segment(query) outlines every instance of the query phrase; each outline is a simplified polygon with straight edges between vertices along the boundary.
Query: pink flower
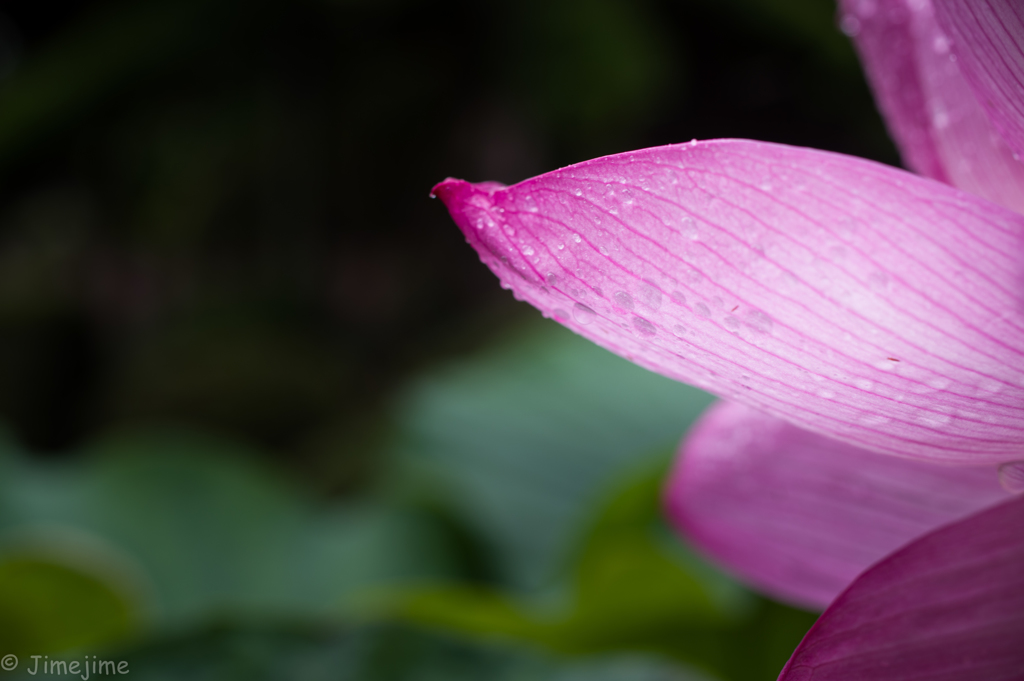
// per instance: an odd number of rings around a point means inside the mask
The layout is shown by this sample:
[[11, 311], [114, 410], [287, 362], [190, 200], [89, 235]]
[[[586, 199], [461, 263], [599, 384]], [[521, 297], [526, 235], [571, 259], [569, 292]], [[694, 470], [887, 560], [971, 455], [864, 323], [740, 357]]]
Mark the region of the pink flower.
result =
[[855, 37], [883, 112], [913, 174], [853, 157], [745, 140], [713, 140], [649, 149], [588, 161], [510, 186], [448, 179], [434, 188], [470, 242], [507, 288], [572, 330], [641, 365], [734, 401], [715, 406], [689, 435], [668, 492], [669, 514], [693, 541], [736, 573], [782, 599], [828, 607], [782, 673], [784, 679], [1024, 679], [1024, 495], [1014, 496], [1024, 465], [1024, 214], [1024, 13], [1015, 0], [849, 0], [843, 4], [842, 28]]

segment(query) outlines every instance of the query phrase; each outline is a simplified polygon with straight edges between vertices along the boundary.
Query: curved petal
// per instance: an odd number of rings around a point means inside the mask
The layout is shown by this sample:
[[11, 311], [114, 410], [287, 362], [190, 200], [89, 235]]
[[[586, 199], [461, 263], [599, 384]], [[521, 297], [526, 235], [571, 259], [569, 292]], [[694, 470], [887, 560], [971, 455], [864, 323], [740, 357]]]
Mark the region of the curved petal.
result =
[[938, 26], [930, 0], [898, 0], [883, 3], [843, 0], [841, 6], [843, 28], [853, 36], [879, 106], [908, 167], [919, 173], [982, 196], [1019, 212], [1024, 212], [1024, 166], [993, 126], [963, 74], [949, 39]]
[[967, 78], [990, 117], [1009, 145], [1019, 155], [1024, 156], [1024, 6], [1018, 0], [934, 0], [936, 17], [940, 26], [951, 36], [955, 53]]
[[670, 519], [697, 547], [738, 576], [776, 598], [807, 607], [824, 608], [866, 568], [909, 541], [933, 529], [1011, 496], [1000, 486], [995, 466], [951, 467], [872, 453], [807, 431], [753, 409], [731, 402], [720, 402], [712, 406], [691, 429], [666, 490], [666, 504]]
[[1009, 681], [1024, 678], [1024, 517], [1024, 496], [1020, 496], [930, 533], [893, 554], [861, 575], [826, 611], [803, 640], [782, 673], [779, 681], [848, 681], [864, 679], [875, 681]]
[[641, 365], [861, 447], [906, 456], [979, 465], [1017, 459], [1024, 445], [1024, 331], [1021, 245], [1024, 217], [945, 185], [876, 163], [826, 152], [741, 140], [717, 140], [648, 149], [589, 161], [503, 188], [448, 179], [435, 188], [469, 241], [508, 289], [576, 332]]

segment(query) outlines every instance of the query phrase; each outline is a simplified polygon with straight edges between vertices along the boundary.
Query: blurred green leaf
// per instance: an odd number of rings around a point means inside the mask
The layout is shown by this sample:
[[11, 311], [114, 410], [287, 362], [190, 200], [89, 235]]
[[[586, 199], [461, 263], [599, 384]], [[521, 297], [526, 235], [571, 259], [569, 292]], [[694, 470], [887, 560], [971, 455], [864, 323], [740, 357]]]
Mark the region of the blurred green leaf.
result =
[[590, 512], [623, 472], [659, 462], [713, 398], [704, 392], [648, 372], [549, 322], [522, 330], [481, 355], [434, 371], [413, 385], [398, 405], [396, 418], [400, 435], [395, 454], [406, 489], [447, 507], [492, 550], [499, 578], [509, 585], [523, 590], [545, 586], [569, 559]]
[[27, 556], [9, 556], [0, 560], [0, 640], [4, 646], [3, 654], [44, 654], [76, 648], [97, 646], [120, 640], [132, 633], [138, 624], [137, 608], [104, 579], [81, 569], [52, 560]]
[[449, 578], [457, 573], [445, 548], [445, 536], [432, 522], [413, 510], [370, 500], [329, 505], [312, 503], [276, 470], [257, 463], [258, 454], [240, 445], [186, 431], [165, 429], [138, 431], [110, 437], [93, 446], [85, 459], [74, 464], [41, 464], [27, 461], [8, 450], [0, 463], [0, 538], [35, 537], [44, 528], [50, 544], [66, 548], [71, 540], [112, 547], [130, 564], [123, 576], [138, 575], [119, 587], [143, 587], [151, 601], [146, 613], [157, 627], [188, 626], [223, 613], [259, 613], [265, 616], [304, 617], [336, 617], [357, 605], [368, 589]]
[[[713, 667], [683, 642], [674, 640], [683, 632], [702, 630], [706, 633], [730, 629], [752, 612], [752, 599], [744, 590], [721, 577], [707, 577], [707, 571], [690, 569], [696, 558], [684, 560], [667, 546], [660, 533], [660, 490], [665, 466], [659, 466], [647, 474], [628, 478], [599, 508], [569, 573], [563, 602], [533, 603], [498, 590], [463, 586], [424, 588], [399, 597], [397, 608], [399, 615], [418, 624], [443, 628], [474, 636], [495, 636], [534, 643], [554, 651], [577, 654], [621, 650], [648, 650]], [[708, 582], [725, 581], [732, 590], [731, 598], [721, 598], [721, 585]]]
[[817, 616], [757, 598], [666, 537], [659, 515], [663, 466], [648, 473], [628, 479], [599, 509], [573, 566], [562, 602], [534, 602], [501, 590], [466, 586], [432, 587], [398, 593], [394, 612], [406, 621], [476, 638], [523, 642], [563, 654], [582, 655], [639, 650], [675, 659], [719, 677], [739, 681], [774, 678]]
[[[163, 637], [133, 649], [100, 654], [101, 659], [126, 660], [131, 678], [153, 681], [177, 681], [290, 679], [296, 681], [339, 679], [355, 681], [589, 681], [701, 681], [706, 678], [661, 658], [636, 655], [599, 656], [580, 660], [565, 660], [514, 646], [463, 641], [435, 633], [394, 626], [345, 629], [303, 624], [281, 625], [229, 622], [180, 635]], [[13, 678], [30, 679], [24, 673]]]

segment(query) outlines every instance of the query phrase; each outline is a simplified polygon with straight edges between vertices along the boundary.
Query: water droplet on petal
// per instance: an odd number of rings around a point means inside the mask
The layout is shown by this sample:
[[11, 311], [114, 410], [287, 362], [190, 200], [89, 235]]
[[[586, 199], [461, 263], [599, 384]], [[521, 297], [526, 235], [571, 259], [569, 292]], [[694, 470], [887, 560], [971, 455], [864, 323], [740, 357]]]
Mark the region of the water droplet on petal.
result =
[[769, 335], [773, 333], [773, 322], [770, 316], [758, 310], [751, 310], [745, 316], [745, 323], [748, 328], [758, 333]]
[[662, 293], [654, 286], [650, 282], [646, 282], [641, 290], [641, 296], [645, 304], [655, 309], [661, 308], [662, 303]]
[[523, 247], [522, 251], [523, 255], [527, 256], [531, 256], [535, 254], [535, 251], [531, 246], [527, 245]]
[[879, 427], [884, 426], [890, 423], [890, 418], [881, 414], [873, 413], [865, 413], [860, 416], [859, 421], [862, 424], [869, 427]]
[[869, 391], [873, 389], [874, 385], [873, 381], [867, 379], [861, 378], [854, 381], [855, 386], [860, 389], [865, 391]]
[[596, 315], [595, 311], [591, 308], [581, 303], [576, 303], [573, 308], [573, 319], [578, 323], [584, 325], [591, 323]]
[[676, 303], [682, 306], [686, 306], [686, 300], [685, 296], [682, 292], [676, 291], [672, 291], [670, 294], [670, 298]]
[[618, 306], [626, 310], [632, 310], [634, 307], [634, 302], [632, 296], [628, 293], [623, 291], [619, 291], [613, 294], [613, 299]]
[[861, 32], [861, 21], [855, 16], [847, 14], [842, 17], [840, 21], [840, 30], [846, 35], [850, 37], [855, 37]]
[[582, 196], [582, 190], [577, 188], [574, 192], [575, 196], [580, 197]]
[[582, 239], [580, 235], [578, 233], [574, 233], [572, 237], [574, 242], [578, 244], [581, 243]]
[[694, 312], [699, 316], [705, 318], [709, 318], [711, 315], [709, 308], [703, 303], [697, 303], [694, 307]]
[[1024, 493], [1024, 461], [1016, 461], [1002, 464], [998, 470], [999, 481], [1003, 488], [1012, 493]]
[[998, 394], [1004, 387], [1002, 382], [990, 377], [984, 377], [977, 383], [977, 391], [979, 395], [986, 396]]
[[640, 334], [648, 337], [656, 335], [656, 329], [648, 320], [638, 317], [634, 317], [633, 322], [634, 326]]

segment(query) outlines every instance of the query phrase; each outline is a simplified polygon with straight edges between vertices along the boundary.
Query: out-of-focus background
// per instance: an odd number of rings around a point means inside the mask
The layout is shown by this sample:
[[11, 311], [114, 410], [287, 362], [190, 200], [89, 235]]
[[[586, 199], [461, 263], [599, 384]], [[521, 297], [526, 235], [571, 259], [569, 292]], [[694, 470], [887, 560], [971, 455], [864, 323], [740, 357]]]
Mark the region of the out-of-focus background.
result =
[[702, 560], [665, 526], [659, 515], [659, 485], [678, 440], [711, 397], [633, 366], [560, 328], [503, 292], [428, 191], [446, 176], [509, 182], [590, 157], [695, 138], [746, 137], [828, 149], [898, 163], [830, 0], [448, 0], [4, 0], [0, 10], [0, 650], [21, 660], [7, 678], [26, 678], [33, 659], [126, 659], [134, 679], [263, 679], [644, 681], [773, 679], [815, 616], [755, 596]]

